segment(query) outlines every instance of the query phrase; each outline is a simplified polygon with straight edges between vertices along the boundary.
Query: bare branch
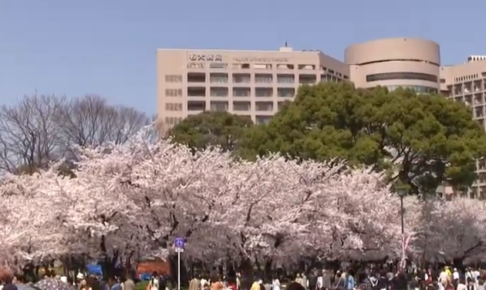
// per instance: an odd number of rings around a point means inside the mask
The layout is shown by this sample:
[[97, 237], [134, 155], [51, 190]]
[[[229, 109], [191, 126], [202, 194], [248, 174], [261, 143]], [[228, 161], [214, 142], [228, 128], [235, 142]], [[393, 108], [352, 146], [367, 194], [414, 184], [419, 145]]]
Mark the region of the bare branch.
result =
[[52, 96], [36, 96], [24, 97], [16, 106], [1, 106], [0, 111], [0, 169], [16, 172], [19, 165], [27, 166], [31, 172], [38, 168], [45, 168], [51, 161], [56, 160], [62, 157], [62, 152], [59, 151], [59, 134], [56, 122], [56, 113], [62, 106], [66, 99]]

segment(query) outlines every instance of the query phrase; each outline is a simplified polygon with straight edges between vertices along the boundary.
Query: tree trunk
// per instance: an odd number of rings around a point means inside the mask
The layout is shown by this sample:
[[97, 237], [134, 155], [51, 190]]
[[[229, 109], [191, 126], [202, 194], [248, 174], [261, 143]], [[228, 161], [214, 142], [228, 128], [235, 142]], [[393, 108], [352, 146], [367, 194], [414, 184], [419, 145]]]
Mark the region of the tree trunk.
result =
[[265, 262], [264, 268], [264, 272], [263, 277], [265, 281], [271, 281], [272, 277], [273, 271], [272, 272], [273, 259], [269, 258], [267, 258]]
[[464, 261], [464, 257], [460, 257], [458, 258], [454, 258], [452, 262], [453, 267], [458, 269], [464, 273], [465, 268], [463, 263]]
[[[168, 258], [170, 269], [171, 275], [173, 279], [175, 285], [177, 285], [178, 269], [178, 261], [177, 254], [170, 254]], [[189, 282], [189, 277], [187, 269], [181, 258], [180, 272], [181, 288], [183, 287], [187, 287]]]

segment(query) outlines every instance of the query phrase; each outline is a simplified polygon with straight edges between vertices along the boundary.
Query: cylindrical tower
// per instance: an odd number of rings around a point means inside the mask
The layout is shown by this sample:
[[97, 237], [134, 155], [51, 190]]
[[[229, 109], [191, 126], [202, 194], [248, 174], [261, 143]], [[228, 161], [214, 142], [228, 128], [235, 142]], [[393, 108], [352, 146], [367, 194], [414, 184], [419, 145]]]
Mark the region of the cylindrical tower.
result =
[[401, 38], [393, 38], [389, 39], [380, 39], [352, 45], [345, 50], [345, 61], [350, 67], [350, 79], [354, 82], [357, 87], [362, 87], [387, 86], [391, 91], [399, 87], [409, 87], [414, 89], [418, 92], [430, 93], [439, 91], [440, 52], [439, 45], [433, 41], [421, 39]]

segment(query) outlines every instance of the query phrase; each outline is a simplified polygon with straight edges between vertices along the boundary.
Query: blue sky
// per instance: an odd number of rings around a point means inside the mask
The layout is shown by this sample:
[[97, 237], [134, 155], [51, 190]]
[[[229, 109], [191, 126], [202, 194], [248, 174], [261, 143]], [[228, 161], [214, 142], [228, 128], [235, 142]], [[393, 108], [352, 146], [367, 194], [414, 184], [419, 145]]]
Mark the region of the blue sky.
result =
[[463, 62], [469, 54], [486, 54], [486, 38], [484, 34], [484, 20], [486, 8], [486, 0], [472, 0], [454, 1], [440, 0], [302, 0], [296, 1], [284, 0], [80, 0], [0, 0], [0, 104], [11, 104], [24, 95], [39, 94], [53, 94], [73, 97], [88, 94], [96, 94], [108, 98], [111, 103], [132, 106], [151, 114], [155, 112], [156, 69], [155, 68], [156, 48], [276, 49], [287, 40], [294, 49], [317, 49], [342, 60], [344, 48], [353, 43], [377, 38], [394, 37], [419, 37], [435, 40], [441, 45], [442, 62], [446, 64]]

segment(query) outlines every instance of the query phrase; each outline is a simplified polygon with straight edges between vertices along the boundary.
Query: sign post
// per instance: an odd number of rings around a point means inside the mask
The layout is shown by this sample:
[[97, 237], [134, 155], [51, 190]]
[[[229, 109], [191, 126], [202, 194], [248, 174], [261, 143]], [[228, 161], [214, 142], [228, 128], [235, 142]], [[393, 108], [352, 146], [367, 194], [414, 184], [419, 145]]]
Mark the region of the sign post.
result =
[[183, 238], [175, 238], [174, 244], [176, 253], [177, 253], [177, 259], [178, 263], [177, 270], [177, 279], [178, 281], [177, 286], [178, 288], [176, 289], [180, 290], [181, 288], [181, 270], [180, 272], [181, 267], [181, 263], [180, 256], [181, 258], [181, 253], [184, 252], [185, 244], [185, 239]]

